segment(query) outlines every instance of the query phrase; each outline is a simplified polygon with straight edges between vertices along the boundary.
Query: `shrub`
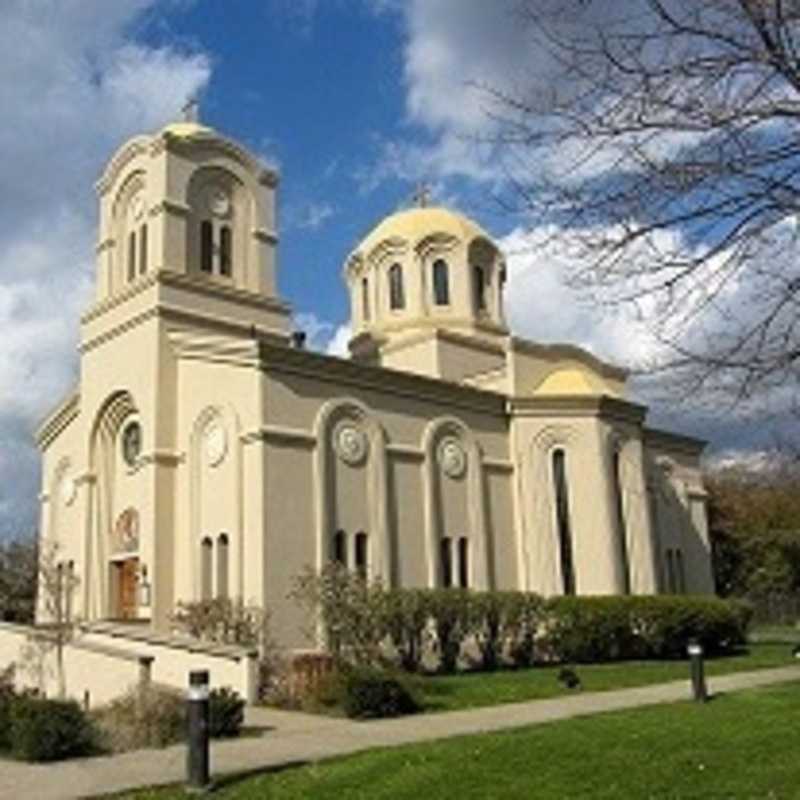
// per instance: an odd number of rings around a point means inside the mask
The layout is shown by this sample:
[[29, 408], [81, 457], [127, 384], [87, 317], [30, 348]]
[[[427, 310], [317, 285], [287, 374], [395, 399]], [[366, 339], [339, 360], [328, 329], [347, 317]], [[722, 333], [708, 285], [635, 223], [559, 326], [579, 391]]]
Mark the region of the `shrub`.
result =
[[98, 710], [95, 715], [98, 726], [102, 732], [104, 740], [112, 750], [119, 752], [142, 748], [163, 747], [183, 740], [186, 735], [186, 703], [184, 694], [174, 689], [156, 686], [151, 686], [143, 689], [135, 687], [103, 708]]
[[17, 695], [14, 687], [15, 669], [15, 665], [11, 664], [10, 666], [0, 672], [0, 751], [4, 751], [9, 749], [11, 745], [10, 731], [11, 717], [11, 707]]
[[532, 593], [518, 592], [507, 593], [506, 607], [505, 645], [512, 662], [516, 667], [523, 667], [533, 665], [536, 653], [536, 637], [544, 612], [544, 600], [538, 595]]
[[91, 721], [76, 702], [25, 696], [19, 696], [12, 700], [10, 714], [10, 736], [13, 755], [28, 761], [52, 761], [89, 755], [97, 751], [97, 732]]
[[393, 674], [380, 669], [360, 667], [346, 671], [342, 677], [342, 703], [347, 717], [361, 719], [394, 717], [414, 713], [420, 709], [420, 705], [407, 681], [402, 676]]
[[315, 622], [321, 622], [328, 650], [338, 664], [351, 665], [379, 665], [384, 660], [381, 647], [386, 635], [384, 608], [385, 593], [379, 581], [370, 582], [339, 564], [332, 561], [319, 572], [309, 568], [295, 579], [290, 597], [305, 607]]
[[551, 657], [558, 661], [577, 662], [605, 661], [639, 657], [646, 654], [640, 645], [641, 641], [631, 626], [631, 611], [638, 598], [624, 597], [558, 597], [548, 600], [545, 609], [545, 628], [542, 645]]
[[210, 715], [209, 734], [212, 738], [222, 738], [235, 737], [239, 735], [244, 721], [244, 714], [245, 702], [236, 691], [227, 687], [211, 690], [209, 697]]
[[469, 605], [470, 597], [469, 592], [459, 589], [439, 589], [428, 591], [428, 606], [436, 634], [436, 643], [440, 656], [440, 671], [450, 674], [456, 671], [462, 643], [469, 633], [470, 627]]
[[269, 632], [269, 613], [263, 608], [252, 605], [246, 605], [240, 600], [232, 600], [228, 598], [216, 598], [194, 602], [179, 602], [175, 613], [171, 618], [172, 625], [178, 632], [207, 642], [257, 648], [263, 651], [271, 648], [271, 638]]
[[398, 653], [401, 667], [408, 672], [419, 672], [424, 655], [425, 637], [430, 616], [429, 593], [423, 590], [401, 590], [397, 589], [386, 592], [384, 603], [384, 620], [386, 629], [391, 640]]

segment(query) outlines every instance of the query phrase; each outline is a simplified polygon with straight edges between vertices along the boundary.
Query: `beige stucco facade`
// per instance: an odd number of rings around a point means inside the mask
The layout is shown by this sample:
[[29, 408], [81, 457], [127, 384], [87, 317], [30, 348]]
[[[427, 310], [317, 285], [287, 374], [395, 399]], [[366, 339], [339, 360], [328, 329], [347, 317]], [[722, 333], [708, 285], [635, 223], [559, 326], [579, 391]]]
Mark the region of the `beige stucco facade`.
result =
[[271, 608], [277, 639], [288, 646], [303, 644], [299, 612], [287, 598], [294, 575], [335, 557], [393, 586], [454, 586], [595, 594], [713, 591], [704, 495], [698, 463], [703, 443], [645, 427], [646, 409], [625, 399], [626, 373], [571, 345], [541, 345], [510, 336], [503, 313], [505, 259], [487, 233], [457, 213], [441, 208], [412, 208], [387, 217], [352, 253], [343, 269], [352, 307], [351, 359], [305, 351], [292, 336], [289, 307], [276, 295], [276, 175], [235, 143], [197, 123], [180, 123], [130, 141], [113, 157], [97, 185], [100, 207], [96, 298], [81, 320], [79, 385], [38, 429], [42, 454], [41, 537], [58, 545], [59, 558], [75, 579], [70, 611], [86, 621], [133, 617], [164, 630], [177, 602], [224, 595]]

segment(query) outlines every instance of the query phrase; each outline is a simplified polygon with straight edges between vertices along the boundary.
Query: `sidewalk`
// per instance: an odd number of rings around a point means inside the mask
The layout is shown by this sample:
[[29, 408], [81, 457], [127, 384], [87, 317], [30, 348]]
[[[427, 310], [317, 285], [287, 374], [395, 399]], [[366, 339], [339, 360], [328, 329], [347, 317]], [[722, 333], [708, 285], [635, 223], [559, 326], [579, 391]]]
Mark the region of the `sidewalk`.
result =
[[[477, 709], [367, 722], [357, 722], [258, 708], [248, 709], [247, 725], [265, 729], [262, 735], [212, 743], [212, 772], [219, 775], [315, 761], [370, 749], [526, 726], [561, 719], [688, 699], [690, 695], [688, 681], [683, 680], [658, 685], [585, 694]], [[114, 793], [147, 786], [178, 783], [185, 779], [186, 746], [180, 745], [161, 750], [138, 751], [119, 755], [45, 765], [31, 765], [5, 761], [0, 763], [0, 799], [65, 800]], [[712, 693], [728, 692], [800, 679], [800, 665], [728, 675], [711, 679], [708, 685]]]

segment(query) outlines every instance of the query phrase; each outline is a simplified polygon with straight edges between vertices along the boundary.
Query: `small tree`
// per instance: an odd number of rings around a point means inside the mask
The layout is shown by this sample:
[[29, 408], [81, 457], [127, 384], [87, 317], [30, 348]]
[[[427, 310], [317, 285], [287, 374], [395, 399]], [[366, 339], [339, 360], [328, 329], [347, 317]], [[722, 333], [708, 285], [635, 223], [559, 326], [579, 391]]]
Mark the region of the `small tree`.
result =
[[72, 599], [79, 581], [71, 567], [60, 558], [60, 548], [57, 542], [48, 542], [41, 549], [38, 561], [36, 587], [37, 592], [36, 599], [37, 617], [41, 624], [30, 636], [22, 657], [29, 671], [33, 672], [39, 685], [43, 687], [49, 656], [54, 652], [59, 696], [66, 696], [66, 679], [64, 665], [64, 650], [74, 637], [77, 621], [72, 610]]

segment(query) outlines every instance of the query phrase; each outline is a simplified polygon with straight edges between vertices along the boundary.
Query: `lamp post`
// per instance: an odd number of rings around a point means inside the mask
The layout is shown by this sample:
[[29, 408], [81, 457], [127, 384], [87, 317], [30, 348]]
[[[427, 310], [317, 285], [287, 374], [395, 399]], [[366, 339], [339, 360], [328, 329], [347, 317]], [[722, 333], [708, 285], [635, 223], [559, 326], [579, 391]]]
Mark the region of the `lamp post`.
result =
[[190, 791], [200, 792], [207, 790], [210, 786], [209, 727], [209, 670], [190, 671], [188, 694], [187, 692], [188, 720], [187, 780]]
[[708, 699], [707, 689], [704, 672], [703, 647], [697, 639], [692, 639], [688, 641], [687, 650], [690, 660], [691, 679], [693, 698], [696, 702], [706, 702]]

